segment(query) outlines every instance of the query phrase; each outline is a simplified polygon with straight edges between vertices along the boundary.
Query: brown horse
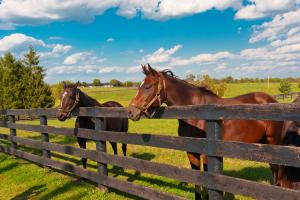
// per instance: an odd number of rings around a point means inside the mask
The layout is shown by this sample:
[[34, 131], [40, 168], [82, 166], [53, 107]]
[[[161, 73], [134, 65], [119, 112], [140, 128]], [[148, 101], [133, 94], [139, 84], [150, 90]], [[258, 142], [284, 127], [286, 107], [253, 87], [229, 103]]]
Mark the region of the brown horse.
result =
[[[171, 71], [167, 70], [158, 72], [148, 65], [148, 69], [146, 66], [142, 66], [143, 71], [146, 76], [140, 86], [137, 94], [132, 100], [128, 108], [129, 118], [135, 121], [140, 119], [141, 115], [145, 115], [149, 117], [154, 113], [156, 108], [160, 107], [165, 102], [167, 106], [184, 105], [218, 104], [254, 104], [273, 103], [277, 102], [274, 98], [264, 93], [258, 92], [246, 94], [233, 98], [223, 99], [204, 87], [197, 87], [175, 77]], [[250, 143], [257, 143], [280, 144], [283, 122], [267, 121], [260, 120], [256, 121], [246, 120], [224, 120], [222, 123], [222, 139], [225, 140], [240, 141]], [[198, 137], [202, 138], [206, 137], [205, 128], [205, 121], [203, 120], [190, 119], [192, 120], [179, 119], [179, 125], [178, 132], [179, 136], [194, 137]], [[187, 153], [192, 169], [200, 169], [200, 155], [196, 153], [188, 152]], [[274, 165], [271, 165], [274, 180], [275, 182], [277, 169]], [[206, 159], [204, 161], [204, 169], [207, 170]]]
[[[92, 107], [96, 106], [101, 107], [122, 107], [122, 105], [117, 102], [113, 101], [109, 101], [102, 104], [96, 100], [90, 97], [84, 93], [78, 88], [78, 84], [73, 84], [69, 85], [64, 85], [64, 90], [61, 99], [61, 103], [58, 109], [57, 116], [58, 120], [63, 121], [71, 117], [72, 112], [76, 110], [77, 108], [82, 107]], [[106, 122], [105, 126], [107, 131], [124, 132], [128, 132], [128, 118], [108, 118], [104, 121]], [[79, 128], [94, 129], [95, 125], [91, 117], [77, 117], [75, 124], [75, 128]], [[86, 148], [86, 143], [87, 139], [83, 138], [77, 138], [80, 148]], [[115, 156], [117, 153], [117, 144], [111, 141], [110, 143], [113, 149]], [[122, 144], [123, 155], [126, 156], [127, 144]], [[86, 158], [82, 158], [82, 163], [84, 168], [86, 168], [86, 164], [87, 160]], [[100, 119], [103, 120], [103, 118]]]
[[[300, 168], [293, 167], [287, 166], [279, 166], [278, 173], [277, 181], [276, 185], [289, 188], [300, 190]], [[286, 121], [284, 124], [284, 131], [283, 133], [285, 134], [284, 139], [282, 143], [282, 145], [300, 147], [300, 121]], [[300, 96], [293, 102], [294, 103], [300, 103]]]

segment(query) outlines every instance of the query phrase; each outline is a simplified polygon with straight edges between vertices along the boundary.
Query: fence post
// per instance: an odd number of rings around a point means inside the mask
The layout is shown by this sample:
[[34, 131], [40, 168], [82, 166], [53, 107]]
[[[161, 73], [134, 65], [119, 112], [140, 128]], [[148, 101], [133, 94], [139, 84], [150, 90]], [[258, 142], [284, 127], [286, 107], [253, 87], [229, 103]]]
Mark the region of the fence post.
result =
[[[221, 134], [221, 122], [219, 121], [207, 121], [206, 126], [206, 131], [208, 140], [209, 139], [220, 140], [222, 139]], [[217, 174], [221, 174], [223, 170], [223, 159], [222, 157], [208, 156], [208, 172]], [[208, 193], [209, 199], [218, 200], [223, 199], [223, 193], [224, 192], [211, 189], [208, 188]], [[208, 152], [213, 152], [212, 146], [208, 144]], [[213, 182], [210, 183], [213, 184]]]
[[[107, 166], [106, 164], [98, 162], [97, 165], [97, 167], [99, 178], [103, 179], [104, 178], [108, 175]], [[106, 126], [105, 128], [106, 122], [105, 124], [105, 119], [101, 120], [100, 118], [94, 118], [95, 120], [95, 130], [98, 131], [105, 130]], [[102, 152], [106, 153], [107, 152], [106, 145], [106, 141], [96, 141], [96, 151], [98, 152]], [[102, 190], [106, 190], [106, 185], [105, 187], [102, 183], [101, 185], [101, 179], [99, 185], [98, 183], [98, 188]]]
[[[42, 131], [41, 136], [42, 143], [43, 142], [48, 143], [49, 141], [49, 137], [48, 133], [43, 133]], [[50, 158], [51, 156], [50, 151], [45, 149], [43, 146], [42, 151], [42, 156], [45, 158]], [[43, 126], [47, 126], [47, 117], [45, 116], [40, 116], [40, 125]]]
[[[13, 152], [17, 147], [17, 143], [13, 141], [13, 137], [16, 136], [16, 129], [12, 128], [10, 128], [10, 136], [11, 148]], [[9, 115], [9, 120], [10, 124], [15, 123], [15, 116], [13, 115]], [[12, 154], [14, 153], [12, 152], [11, 152]]]

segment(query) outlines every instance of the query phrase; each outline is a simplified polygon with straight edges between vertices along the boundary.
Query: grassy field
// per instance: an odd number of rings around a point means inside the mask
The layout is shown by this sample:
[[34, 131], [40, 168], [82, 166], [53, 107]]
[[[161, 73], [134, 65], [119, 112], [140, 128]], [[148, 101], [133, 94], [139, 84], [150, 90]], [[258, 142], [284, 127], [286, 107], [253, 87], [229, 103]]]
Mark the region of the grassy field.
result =
[[[0, 199], [71, 199], [133, 199], [134, 197], [114, 190], [110, 190], [105, 192], [100, 191], [91, 183], [80, 180], [76, 178], [65, 175], [53, 170], [43, 168], [19, 159], [0, 153]], [[121, 179], [148, 186], [159, 190], [168, 192], [188, 198], [193, 200], [193, 185], [161, 177], [129, 170], [123, 170], [109, 166], [109, 173], [110, 175]], [[228, 175], [266, 183], [270, 183], [270, 178], [271, 172], [267, 164], [233, 159], [225, 159], [224, 164], [224, 174]], [[128, 145], [128, 155], [134, 157], [161, 163], [167, 163], [177, 166], [190, 168], [185, 152], [132, 145]], [[177, 120], [142, 120], [138, 122], [130, 122], [129, 131], [132, 132], [149, 133], [177, 136]], [[136, 93], [136, 89], [114, 88], [85, 88], [82, 90], [101, 102], [112, 100], [118, 101], [126, 107], [130, 100]], [[277, 90], [278, 84], [271, 84], [269, 90], [266, 84], [255, 83], [251, 84], [230, 84], [225, 96], [230, 97], [249, 92], [256, 91], [264, 91], [273, 94], [278, 94]], [[54, 135], [50, 135], [51, 142], [78, 146], [75, 138]], [[54, 154], [54, 159], [62, 160], [73, 163], [80, 164], [80, 158], [68, 156], [63, 156], [59, 154]], [[74, 118], [66, 122], [59, 122], [56, 120], [49, 120], [49, 125], [69, 127], [74, 127]], [[18, 131], [17, 134], [23, 137], [39, 139], [41, 134], [23, 131]], [[246, 197], [234, 196], [227, 194], [225, 199], [250, 199]], [[96, 163], [88, 160], [88, 168], [92, 170], [96, 170]], [[88, 142], [88, 149], [95, 149], [95, 142]], [[9, 130], [0, 128], [0, 132], [8, 134]], [[38, 124], [38, 121], [30, 121], [21, 123]], [[298, 91], [296, 85], [293, 85], [293, 91]], [[108, 151], [112, 153], [111, 147], [108, 143]], [[28, 152], [33, 150], [27, 148]]]

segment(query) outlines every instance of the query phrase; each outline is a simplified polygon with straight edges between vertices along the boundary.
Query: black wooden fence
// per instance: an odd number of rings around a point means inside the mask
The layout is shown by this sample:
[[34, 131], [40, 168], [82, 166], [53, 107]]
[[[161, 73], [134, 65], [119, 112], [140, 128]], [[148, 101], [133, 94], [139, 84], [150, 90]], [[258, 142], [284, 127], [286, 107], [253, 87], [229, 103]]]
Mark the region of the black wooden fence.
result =
[[[125, 108], [80, 108], [77, 116], [87, 116], [95, 118], [95, 130], [67, 128], [47, 126], [47, 117], [55, 117], [56, 109], [4, 110], [0, 110], [0, 115], [9, 116], [9, 121], [0, 121], [0, 127], [10, 128], [10, 135], [0, 133], [0, 139], [9, 140], [11, 145], [0, 145], [0, 151], [43, 165], [69, 172], [98, 183], [101, 188], [109, 187], [148, 199], [183, 199], [183, 198], [109, 176], [107, 172], [107, 164], [175, 179], [181, 181], [190, 183], [208, 188], [210, 199], [223, 199], [223, 192], [249, 196], [259, 199], [300, 199], [300, 191], [293, 190], [228, 176], [222, 175], [222, 157], [226, 157], [300, 167], [300, 148], [294, 147], [259, 144], [251, 144], [220, 140], [220, 134], [221, 128], [217, 120], [230, 119], [271, 120], [284, 121], [282, 120], [300, 120], [300, 104], [267, 104], [263, 105], [211, 105], [162, 108], [157, 112], [154, 118], [191, 119], [203, 119], [207, 120], [208, 139], [167, 136], [158, 135], [103, 131], [103, 122], [97, 118], [104, 117], [128, 117]], [[106, 152], [106, 141], [148, 146], [208, 154], [208, 172], [203, 172], [196, 170], [178, 167], [134, 158], [111, 155]], [[57, 144], [49, 142], [49, 133], [86, 138], [96, 142], [96, 150], [86, 150], [66, 145]], [[51, 151], [90, 159], [98, 162], [98, 172], [92, 171], [61, 161], [51, 159]], [[17, 124], [14, 117], [19, 115], [31, 115], [40, 116], [40, 125]], [[42, 141], [17, 136], [17, 130], [40, 132]], [[42, 156], [23, 151], [18, 146], [19, 144], [42, 150]]]

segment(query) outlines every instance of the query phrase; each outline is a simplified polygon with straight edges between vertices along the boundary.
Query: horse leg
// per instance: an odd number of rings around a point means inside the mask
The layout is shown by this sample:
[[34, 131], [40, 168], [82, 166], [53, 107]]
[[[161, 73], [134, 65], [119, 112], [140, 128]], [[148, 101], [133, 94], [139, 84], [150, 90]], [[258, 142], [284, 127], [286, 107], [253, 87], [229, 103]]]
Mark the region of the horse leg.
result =
[[279, 166], [274, 164], [269, 164], [271, 168], [272, 174], [272, 183], [273, 185], [277, 185], [278, 179], [278, 174]]
[[[188, 160], [189, 158], [190, 164], [192, 169], [200, 170], [200, 154], [197, 153], [187, 152]], [[201, 194], [201, 187], [197, 185], [195, 185], [195, 200], [200, 200], [202, 199]]]
[[[277, 145], [281, 143], [283, 138], [282, 133], [283, 122], [273, 122], [267, 121], [266, 139], [266, 142], [269, 144]], [[274, 164], [270, 164], [271, 169], [272, 173], [272, 184], [275, 185], [277, 184], [278, 172], [279, 166]]]
[[113, 149], [114, 153], [114, 155], [117, 155], [117, 143], [113, 142], [110, 142], [111, 145]]
[[127, 148], [127, 144], [123, 143], [125, 144], [122, 144], [122, 147], [123, 155], [126, 156]]
[[[82, 138], [77, 138], [78, 143], [80, 147], [81, 148], [86, 149], [86, 139]], [[83, 164], [83, 168], [86, 168], [87, 164], [87, 159], [85, 158], [81, 158], [82, 164]]]

